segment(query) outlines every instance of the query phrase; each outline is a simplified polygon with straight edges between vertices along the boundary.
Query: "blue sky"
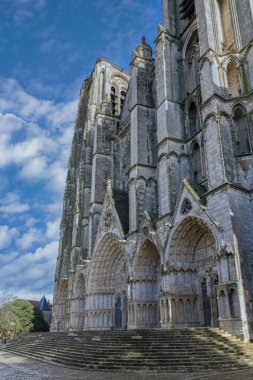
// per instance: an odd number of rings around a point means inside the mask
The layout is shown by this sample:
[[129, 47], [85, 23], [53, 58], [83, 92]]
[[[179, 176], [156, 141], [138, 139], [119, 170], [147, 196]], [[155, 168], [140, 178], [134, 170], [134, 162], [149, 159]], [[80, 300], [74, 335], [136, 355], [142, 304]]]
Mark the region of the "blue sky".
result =
[[0, 216], [0, 299], [7, 295], [33, 299], [39, 299], [44, 294], [51, 298], [52, 294], [55, 265], [58, 249], [59, 227], [67, 164], [77, 108], [79, 90], [84, 79], [91, 70], [97, 58], [105, 55], [118, 65], [128, 69], [132, 51], [138, 44], [143, 34], [152, 45], [156, 35], [158, 21], [161, 22], [161, 2], [157, 0], [20, 0], [0, 0], [1, 11], [0, 16]]

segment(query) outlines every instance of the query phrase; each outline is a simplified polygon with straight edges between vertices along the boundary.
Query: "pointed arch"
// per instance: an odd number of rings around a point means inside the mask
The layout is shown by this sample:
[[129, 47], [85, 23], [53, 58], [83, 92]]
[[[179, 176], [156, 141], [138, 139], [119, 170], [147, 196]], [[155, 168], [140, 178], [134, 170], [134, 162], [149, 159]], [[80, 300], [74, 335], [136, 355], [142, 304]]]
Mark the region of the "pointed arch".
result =
[[235, 44], [235, 40], [233, 24], [231, 11], [230, 7], [229, 0], [216, 0], [217, 5], [216, 10], [216, 16], [218, 33], [220, 44], [220, 49], [223, 53], [224, 52], [232, 50]]
[[[103, 318], [91, 325], [88, 317], [87, 328], [95, 328], [108, 329], [115, 326], [116, 311], [118, 314], [119, 310], [118, 306], [120, 303], [120, 310], [123, 311], [123, 305], [127, 311], [127, 307], [125, 304], [125, 296], [127, 292], [128, 266], [127, 256], [125, 250], [123, 242], [120, 241], [119, 237], [111, 233], [107, 233], [100, 242], [91, 260], [89, 278], [88, 277], [87, 302], [86, 312], [93, 311], [106, 311], [108, 318]], [[126, 326], [126, 315], [122, 314], [122, 327]], [[106, 325], [101, 326], [102, 321], [106, 321]], [[121, 298], [121, 302], [119, 302], [119, 297]]]
[[[128, 328], [149, 328], [158, 326], [159, 320], [158, 304], [159, 302], [160, 285], [161, 281], [160, 274], [160, 256], [157, 248], [154, 243], [148, 239], [145, 240], [137, 254], [133, 266], [133, 278], [131, 286], [132, 290], [132, 296], [130, 301], [131, 303], [137, 311], [137, 315], [132, 323], [128, 323]], [[143, 313], [139, 313], [138, 314], [139, 305]], [[149, 305], [147, 310], [147, 304]]]
[[247, 111], [244, 106], [240, 105], [236, 105], [233, 109], [233, 138], [236, 156], [245, 155], [247, 155], [251, 153], [250, 139], [249, 132], [247, 116]]
[[191, 137], [195, 135], [198, 131], [199, 129], [198, 110], [196, 103], [193, 100], [189, 105], [188, 111], [189, 125], [189, 137]]
[[186, 86], [186, 90], [187, 94], [191, 94], [194, 90], [199, 84], [199, 57], [200, 59], [199, 50], [199, 41], [198, 30], [196, 29], [191, 32], [190, 39], [189, 37], [187, 41], [187, 45], [185, 45], [185, 49], [183, 51], [183, 55], [185, 58], [185, 70]]
[[85, 278], [83, 274], [84, 273], [79, 273], [76, 277], [73, 286], [73, 290], [71, 306], [70, 327], [73, 330], [83, 330], [84, 326], [84, 322], [85, 300], [85, 295], [86, 291]]
[[227, 77], [227, 81], [228, 95], [231, 97], [237, 97], [241, 95], [242, 94], [241, 81], [239, 68], [237, 66], [235, 61], [233, 60], [232, 60], [228, 63], [226, 71]]
[[202, 175], [202, 166], [201, 151], [199, 143], [196, 141], [194, 141], [191, 147], [192, 163], [192, 179], [195, 183], [200, 184], [202, 181], [203, 180]]

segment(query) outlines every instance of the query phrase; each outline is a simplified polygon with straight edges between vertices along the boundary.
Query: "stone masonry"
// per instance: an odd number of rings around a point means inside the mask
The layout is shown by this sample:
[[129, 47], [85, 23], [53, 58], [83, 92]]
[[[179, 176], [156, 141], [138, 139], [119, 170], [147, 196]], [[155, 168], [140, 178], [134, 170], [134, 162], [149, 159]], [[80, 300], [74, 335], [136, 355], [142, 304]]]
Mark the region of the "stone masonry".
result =
[[158, 26], [154, 55], [144, 37], [133, 53], [129, 73], [105, 58], [98, 59], [92, 72], [86, 79], [81, 89], [79, 106], [68, 169], [61, 226], [59, 252], [56, 268], [52, 331], [99, 329], [139, 329], [210, 326], [219, 327], [246, 340], [253, 339], [253, 104], [253, 0], [163, 0], [163, 25]]

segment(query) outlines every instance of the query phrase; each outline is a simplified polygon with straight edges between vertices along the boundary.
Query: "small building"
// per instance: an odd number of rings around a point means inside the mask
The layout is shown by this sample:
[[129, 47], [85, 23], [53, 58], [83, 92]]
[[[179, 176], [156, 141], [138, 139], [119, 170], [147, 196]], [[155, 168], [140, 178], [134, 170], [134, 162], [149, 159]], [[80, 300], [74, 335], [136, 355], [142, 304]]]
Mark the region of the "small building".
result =
[[49, 300], [48, 301], [44, 295], [43, 296], [40, 301], [28, 300], [32, 305], [41, 311], [43, 315], [46, 322], [50, 325], [51, 323], [51, 317], [52, 313], [51, 306]]

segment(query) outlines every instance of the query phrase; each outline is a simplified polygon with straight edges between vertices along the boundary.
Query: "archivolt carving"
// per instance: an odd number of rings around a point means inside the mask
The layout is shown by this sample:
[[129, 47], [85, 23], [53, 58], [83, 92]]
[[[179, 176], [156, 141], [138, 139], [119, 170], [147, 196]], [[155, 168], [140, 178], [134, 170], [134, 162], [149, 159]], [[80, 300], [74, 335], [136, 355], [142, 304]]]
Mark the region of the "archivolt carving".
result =
[[89, 293], [114, 293], [117, 291], [126, 291], [128, 273], [127, 262], [127, 257], [125, 251], [124, 245], [119, 240], [117, 236], [113, 234], [107, 234], [101, 242], [94, 255], [92, 258], [89, 279]]

